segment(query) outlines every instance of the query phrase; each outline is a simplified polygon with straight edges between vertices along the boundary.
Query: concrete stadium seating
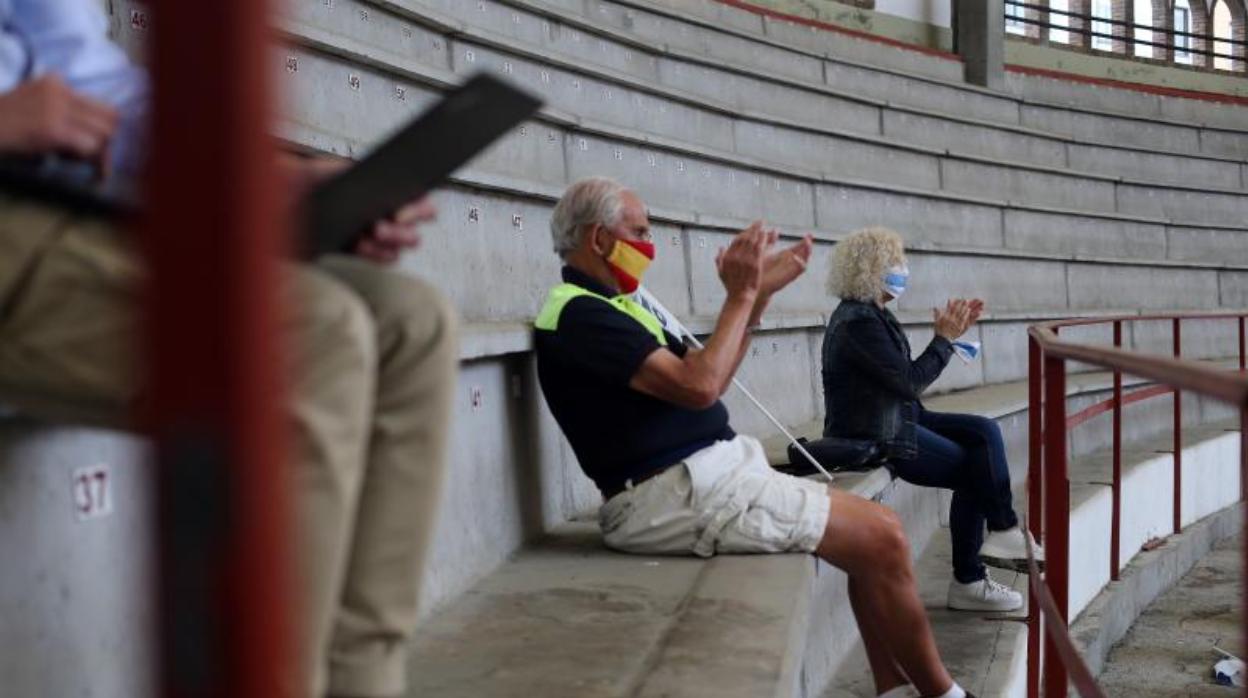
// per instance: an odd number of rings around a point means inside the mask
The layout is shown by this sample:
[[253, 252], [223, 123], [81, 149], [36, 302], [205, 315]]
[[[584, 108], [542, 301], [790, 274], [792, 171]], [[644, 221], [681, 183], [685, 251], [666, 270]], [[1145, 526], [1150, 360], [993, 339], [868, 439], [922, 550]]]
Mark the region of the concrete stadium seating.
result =
[[[907, 237], [914, 286], [897, 307], [917, 350], [931, 338], [930, 308], [957, 294], [985, 297], [990, 312], [969, 336], [984, 343], [983, 359], [967, 366], [955, 361], [933, 388], [936, 405], [997, 417], [1006, 435], [1016, 479], [1025, 471], [1026, 326], [1061, 316], [1248, 307], [1248, 109], [1012, 73], [1004, 93], [965, 85], [960, 62], [787, 22], [709, 0], [291, 0], [280, 22], [286, 43], [271, 63], [286, 106], [280, 133], [294, 147], [355, 157], [473, 71], [490, 70], [544, 95], [549, 106], [467, 168], [436, 198], [442, 215], [400, 267], [443, 288], [465, 317], [461, 375], [453, 425], [454, 450], [422, 599], [429, 630], [413, 653], [414, 695], [493, 695], [468, 653], [479, 649], [519, 672], [532, 655], [514, 654], [507, 637], [531, 631], [564, 644], [576, 641], [548, 622], [565, 612], [603, 624], [626, 618], [632, 645], [616, 667], [592, 667], [587, 655], [572, 654], [514, 680], [541, 696], [551, 667], [583, 669], [584, 695], [614, 695], [622, 687], [657, 696], [713, 673], [728, 695], [820, 695], [857, 641], [840, 573], [803, 556], [742, 560], [634, 560], [605, 554], [585, 526], [600, 502], [546, 409], [536, 382], [528, 323], [559, 274], [547, 232], [552, 205], [568, 182], [604, 173], [635, 187], [648, 202], [659, 252], [646, 285], [696, 331], [708, 331], [723, 297], [711, 263], [715, 250], [754, 218], [765, 218], [790, 240], [809, 230], [818, 241], [810, 272], [775, 302], [740, 375], [788, 426], [809, 425], [821, 418], [819, 350], [824, 322], [836, 303], [823, 289], [834, 243], [859, 226], [883, 224]], [[939, 527], [942, 503], [935, 493], [891, 482], [879, 472], [842, 485], [900, 509], [918, 554]], [[1220, 359], [1235, 348], [1227, 323], [1191, 320], [1184, 325], [1184, 355]], [[114, 34], [138, 57], [149, 25], [139, 2], [113, 0]], [[1126, 347], [1169, 354], [1168, 326], [1138, 322], [1123, 333]], [[737, 430], [772, 437], [775, 429], [734, 392], [726, 397]], [[468, 645], [454, 631], [514, 602], [536, 620], [503, 617]], [[716, 636], [739, 638], [742, 624], [766, 629], [736, 653], [758, 661], [731, 671]], [[97, 447], [65, 441], [60, 429], [17, 423], [14, 434], [47, 434], [50, 450], [65, 442], [77, 461], [92, 462]], [[1104, 375], [1077, 372], [1072, 378], [1072, 409], [1104, 396]], [[1168, 412], [1154, 405], [1130, 426], [1132, 439], [1150, 438], [1165, 426]], [[1106, 446], [1104, 429], [1084, 429], [1071, 436], [1074, 453], [1091, 455]], [[1185, 416], [1193, 427], [1226, 414], [1195, 400]], [[1108, 328], [1073, 329], [1064, 336], [1108, 345]], [[142, 619], [146, 609], [114, 604], [121, 617]], [[733, 580], [762, 579], [750, 598]], [[14, 459], [48, 459], [8, 450], [0, 476]], [[601, 612], [594, 599], [621, 600]]]

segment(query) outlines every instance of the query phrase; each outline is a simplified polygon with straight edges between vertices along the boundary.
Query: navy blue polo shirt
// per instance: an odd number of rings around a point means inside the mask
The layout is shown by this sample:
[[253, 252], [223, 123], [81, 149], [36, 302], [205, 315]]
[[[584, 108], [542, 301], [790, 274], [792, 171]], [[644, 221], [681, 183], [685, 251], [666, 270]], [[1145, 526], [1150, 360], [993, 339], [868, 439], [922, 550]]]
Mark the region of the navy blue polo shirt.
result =
[[[585, 473], [605, 492], [617, 490], [628, 480], [674, 464], [717, 441], [735, 438], [726, 407], [719, 401], [705, 410], [690, 410], [632, 389], [628, 383], [647, 357], [654, 351], [671, 351], [682, 358], [688, 349], [677, 337], [666, 333], [667, 347], [635, 319], [600, 298], [580, 295], [565, 304], [554, 331], [536, 329], [535, 337], [538, 377], [547, 402]], [[607, 298], [616, 293], [573, 267], [563, 268], [563, 280]]]

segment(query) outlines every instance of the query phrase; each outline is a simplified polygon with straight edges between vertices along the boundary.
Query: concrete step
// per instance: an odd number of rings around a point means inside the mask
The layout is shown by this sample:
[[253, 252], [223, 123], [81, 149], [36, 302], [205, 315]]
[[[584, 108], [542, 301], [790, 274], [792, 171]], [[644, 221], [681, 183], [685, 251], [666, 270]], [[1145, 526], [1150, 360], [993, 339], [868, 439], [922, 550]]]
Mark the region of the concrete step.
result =
[[[1108, 540], [1108, 527], [1091, 524], [1110, 476], [1111, 453], [1104, 449], [1074, 458], [1070, 464], [1072, 508], [1071, 617], [1089, 610], [1072, 625], [1072, 633], [1097, 673], [1105, 655], [1151, 598], [1175, 581], [1211, 542], [1238, 531], [1238, 507], [1230, 505], [1238, 498], [1235, 452], [1238, 448], [1238, 432], [1233, 422], [1205, 423], [1184, 430], [1184, 457], [1195, 461], [1191, 472], [1205, 483], [1184, 479], [1185, 503], [1190, 509], [1183, 532], [1159, 551], [1141, 551], [1145, 542], [1160, 537], [1139, 530], [1139, 525], [1169, 528], [1167, 504], [1160, 499], [1171, 496], [1165, 485], [1166, 475], [1155, 468], [1158, 450], [1170, 446], [1169, 435], [1128, 439], [1123, 454], [1123, 519], [1122, 550], [1123, 582], [1109, 585], [1107, 572], [1102, 579], [1094, 565], [1103, 561], [1086, 553]], [[956, 679], [973, 694], [988, 696], [1025, 696], [1027, 642], [1026, 609], [1006, 614], [975, 614], [948, 610], [944, 605], [950, 574], [951, 544], [946, 532], [938, 530], [916, 566], [920, 589], [942, 656]], [[825, 696], [875, 696], [865, 654], [859, 645], [844, 664]], [[1026, 594], [1027, 576], [994, 570], [993, 577]], [[1092, 578], [1099, 582], [1096, 601], [1088, 605], [1088, 583]], [[1022, 511], [1026, 503], [1021, 487], [1016, 487], [1015, 505]], [[1217, 489], [1234, 491], [1231, 496], [1213, 494]]]
[[1217, 129], [1206, 134], [1211, 136], [1219, 130], [1244, 131], [1248, 126], [1248, 117], [1241, 101], [1223, 100], [1219, 94], [1209, 99], [1165, 95], [1126, 87], [1069, 80], [1051, 76], [1011, 70], [1006, 76], [1007, 90], [1025, 101], [1148, 118], [1154, 118], [1196, 126], [1211, 126]]
[[[585, 64], [554, 58], [545, 44], [523, 50], [513, 37], [468, 25], [451, 42], [451, 62], [458, 73], [488, 67], [552, 96], [554, 104], [573, 113], [633, 127], [649, 106], [654, 111], [642, 131], [671, 134], [695, 147], [707, 146], [739, 157], [797, 165], [817, 174], [857, 178], [1003, 198], [1094, 211], [1114, 212], [1113, 185], [1119, 176], [1170, 179], [1156, 194], [1173, 208], [1190, 196], [1204, 196], [1221, 187], [1238, 192], [1242, 184], [1241, 163], [1200, 159], [1162, 166], [1169, 158], [1150, 153], [1079, 147], [1060, 158], [1044, 155], [1037, 162], [1010, 162], [1007, 158], [1036, 150], [963, 153], [962, 144], [978, 147], [1003, 140], [950, 130], [951, 142], [942, 142], [936, 151], [898, 141], [897, 133], [935, 134], [938, 130], [888, 126], [883, 114], [859, 113], [850, 105], [843, 109], [804, 109], [804, 114], [820, 113], [822, 126], [811, 127], [789, 122], [737, 117], [741, 108], [766, 110], [767, 105], [792, 103], [792, 99], [768, 100], [755, 106], [699, 101], [692, 103], [671, 93], [654, 97], [653, 77], [632, 77], [632, 84], [604, 83], [601, 75], [585, 72]], [[297, 22], [315, 22], [336, 36], [343, 34], [338, 17], [313, 8], [297, 14]], [[1018, 175], [994, 176], [995, 168], [1023, 172], [1045, 183], [1019, 193]], [[1233, 224], [1238, 213], [1233, 199], [1216, 200], [1214, 204], [1237, 211], [1216, 220]], [[396, 38], [376, 49], [398, 56], [402, 46]], [[1089, 163], [1104, 175], [1067, 169], [1077, 163]], [[349, 119], [358, 140], [370, 121]], [[331, 44], [360, 39], [344, 36], [320, 42]], [[437, 71], [447, 57], [435, 52]], [[543, 172], [556, 174], [558, 163], [553, 162]], [[386, 21], [380, 13], [368, 21], [374, 24]], [[618, 110], [612, 103], [633, 105], [633, 109]], [[417, 45], [440, 45], [442, 40], [434, 39]], [[709, 109], [693, 118], [685, 112]], [[861, 135], [847, 136], [843, 129], [857, 130]], [[672, 70], [685, 71], [684, 64], [677, 63]], [[538, 16], [529, 15], [527, 22], [538, 23]], [[758, 90], [745, 90], [739, 94], [752, 95]], [[306, 39], [309, 31], [297, 30]]]
[[[708, 561], [616, 555], [603, 549], [591, 523], [565, 529], [527, 549], [428, 620], [410, 667], [418, 682], [408, 695], [674, 695], [820, 695], [839, 667], [852, 673], [852, 644], [857, 634], [844, 599], [844, 575], [806, 556], [759, 556]], [[968, 631], [997, 651], [997, 664], [983, 663], [969, 646], [948, 650], [957, 668], [985, 686], [1015, 684], [1020, 629], [999, 621], [963, 630], [979, 622], [956, 614], [939, 614], [942, 639], [961, 646]], [[891, 481], [884, 470], [837, 475], [837, 487], [883, 500], [901, 511], [916, 550], [923, 550], [945, 506], [936, 492]], [[1025, 384], [1013, 384], [938, 396], [926, 401], [930, 409], [981, 413], [1000, 420], [1019, 482], [1025, 469]], [[1071, 375], [1072, 411], [1105, 394], [1106, 374]], [[1074, 451], [1104, 449], [1104, 440], [1071, 440]], [[1167, 420], [1136, 412], [1132, 419], [1161, 429]], [[773, 436], [766, 442], [773, 461], [783, 445]], [[926, 593], [935, 606], [939, 587], [928, 585]], [[794, 666], [800, 666], [800, 687], [794, 689]], [[766, 580], [742, 588], [740, 579]], [[1189, 418], [1200, 419], [1200, 409], [1188, 409]], [[603, 656], [617, 657], [610, 666], [601, 661]], [[809, 425], [796, 428], [799, 434], [811, 433]]]
[[[954, 55], [897, 46], [892, 42], [849, 36], [842, 31], [811, 28], [780, 17], [761, 18], [745, 9], [726, 7], [714, 0], [616, 0], [611, 3], [586, 3], [587, 17], [595, 5], [623, 5], [638, 13], [649, 13], [674, 20], [679, 27], [668, 31], [668, 35], [685, 40], [675, 45], [695, 48], [713, 43], [704, 34], [748, 38], [771, 49], [827, 58], [829, 83], [836, 84], [830, 76], [854, 75], [867, 84], [868, 91], [895, 78], [960, 90], [971, 100], [981, 95], [998, 98], [1002, 95], [962, 82], [961, 65]], [[1008, 91], [1021, 103], [1055, 106], [1101, 118], [1100, 133], [1123, 137], [1133, 143], [1150, 144], [1131, 135], [1129, 123], [1144, 121], [1165, 122], [1178, 128], [1168, 132], [1177, 142], [1198, 147], [1186, 152], [1199, 152], [1203, 144], [1189, 139], [1196, 127], [1210, 127], [1206, 134], [1215, 138], [1225, 132], [1240, 140], [1236, 133], [1248, 129], [1242, 106], [1207, 100], [1164, 95], [1011, 71], [1007, 76]], [[883, 98], [890, 102], [924, 104], [933, 93], [912, 88], [884, 94]], [[1211, 140], [1205, 152], [1215, 154], [1226, 152]], [[729, 55], [748, 56], [739, 51]], [[748, 59], [739, 64], [749, 67]]]
[[[797, 693], [801, 667], [793, 648], [803, 643], [807, 624], [825, 620], [810, 604], [817, 573], [815, 559], [808, 555], [721, 556], [710, 559], [632, 556], [606, 551], [594, 524], [568, 526], [518, 556], [422, 627], [408, 666], [411, 682], [407, 695], [470, 696], [788, 696]], [[853, 491], [863, 496], [878, 496], [880, 491], [865, 487]]]
[[736, 30], [745, 36], [765, 39], [777, 46], [790, 48], [852, 64], [877, 67], [906, 74], [926, 76], [953, 83], [962, 82], [963, 66], [958, 56], [947, 52], [922, 50], [880, 41], [881, 37], [821, 23], [811, 23], [804, 18], [779, 12], [772, 14], [747, 5], [736, 5], [713, 0], [649, 0], [636, 3], [627, 2], [621, 3], [631, 8], [667, 13], [686, 21], [702, 23], [714, 28]]
[[[1243, 503], [1216, 512], [1187, 527], [1180, 533], [1159, 542], [1160, 546], [1139, 553], [1121, 573], [1119, 579], [1104, 588], [1071, 626], [1072, 640], [1094, 675], [1099, 675], [1107, 691], [1113, 692], [1128, 666], [1114, 666], [1111, 650], [1117, 655], [1120, 641], [1159, 597], [1174, 595], [1171, 590], [1182, 579], [1215, 548], [1225, 550], [1235, 562], [1236, 572], [1225, 576], [1227, 580], [1243, 581], [1239, 573], [1242, 539], [1235, 540], [1242, 532]], [[1189, 676], [1203, 675], [1208, 671], [1209, 645], [1192, 643], [1190, 637], [1176, 638], [1168, 635], [1164, 643], [1169, 667], [1184, 660], [1174, 655], [1181, 653], [1199, 657], [1200, 668]], [[1231, 644], [1230, 651], [1240, 654], [1243, 646], [1238, 634], [1231, 631], [1215, 641]], [[1223, 606], [1215, 614], [1226, 623], [1223, 629], [1230, 630], [1238, 622], [1238, 613], [1226, 613]], [[1221, 585], [1207, 586], [1200, 584], [1213, 599], [1233, 591]], [[1203, 622], [1193, 624], [1206, 631], [1210, 628]], [[1157, 653], [1151, 651], [1147, 656], [1151, 664]], [[1183, 618], [1183, 626], [1195, 618]], [[1101, 675], [1108, 668], [1111, 676]]]
[[[1110, 542], [1108, 533], [1111, 511], [1111, 462], [1108, 454], [1103, 452], [1073, 462], [1070, 467], [1071, 525], [1071, 549], [1070, 614], [1073, 619], [1083, 610], [1110, 580]], [[1125, 567], [1148, 541], [1167, 537], [1173, 532], [1173, 458], [1170, 437], [1164, 434], [1150, 439], [1132, 439], [1122, 455], [1122, 511], [1119, 555], [1120, 569]], [[1220, 420], [1206, 420], [1183, 429], [1181, 525], [1185, 527], [1238, 501], [1240, 497], [1239, 478], [1239, 432], [1235, 421], [1224, 418]]]
[[[878, 34], [863, 34], [888, 16], [855, 7], [852, 12], [837, 12], [835, 4], [826, 12], [814, 6], [794, 6], [793, 12], [802, 11], [808, 16], [789, 15], [762, 7], [726, 3], [714, 0], [616, 0], [631, 7], [662, 12], [723, 31], [728, 30], [840, 62], [883, 69], [911, 76], [923, 76], [954, 84], [963, 83], [963, 66], [957, 54], [927, 48], [935, 40], [947, 45], [952, 41], [935, 39], [932, 33], [943, 34], [944, 28], [935, 24], [920, 27], [924, 34], [903, 43]], [[1240, 130], [1246, 128], [1242, 105], [1211, 100], [1162, 95], [1122, 86], [1089, 83], [1012, 69], [1006, 73], [1007, 91], [1021, 99], [1118, 114], [1162, 118], [1194, 125], [1206, 124]]]
[[5, 696], [153, 696], [156, 683], [153, 631], [156, 627], [152, 473], [146, 461], [147, 446], [132, 436], [99, 429], [52, 425], [5, 413], [0, 419], [0, 559], [6, 560], [0, 579], [0, 670]]

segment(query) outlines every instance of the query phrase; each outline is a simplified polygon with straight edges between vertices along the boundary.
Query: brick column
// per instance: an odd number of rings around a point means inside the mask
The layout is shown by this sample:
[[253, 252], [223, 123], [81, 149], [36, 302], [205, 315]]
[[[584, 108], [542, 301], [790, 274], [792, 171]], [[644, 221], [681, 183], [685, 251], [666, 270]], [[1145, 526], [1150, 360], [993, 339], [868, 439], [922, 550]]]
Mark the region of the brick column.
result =
[[1069, 0], [1069, 12], [1076, 16], [1069, 16], [1070, 46], [1089, 47], [1091, 43], [1090, 37], [1082, 33], [1089, 30], [1091, 23], [1085, 17], [1091, 13], [1091, 0]]
[[[1245, 37], [1248, 33], [1248, 11], [1245, 7], [1242, 0], [1221, 0], [1226, 3], [1231, 15], [1231, 39], [1237, 41], [1245, 41]], [[1248, 59], [1248, 52], [1243, 45], [1232, 45], [1229, 52], [1236, 57], [1232, 64], [1232, 69], [1237, 72], [1245, 71], [1246, 63], [1245, 59]]]
[[[1026, 37], [1034, 39], [1043, 39], [1047, 41], [1049, 38], [1049, 28], [1040, 24], [1028, 24]], [[1026, 17], [1034, 19], [1043, 24], [1050, 22], [1051, 16], [1049, 12], [1041, 10], [1039, 11], [1028, 8], [1026, 11]], [[1032, 4], [1048, 6], [1048, 0], [1030, 0]]]
[[[1193, 51], [1212, 51], [1212, 23], [1210, 19], [1210, 11], [1206, 0], [1188, 0], [1191, 8], [1191, 33], [1198, 35], [1190, 39]], [[1192, 52], [1192, 64], [1196, 66], [1213, 67], [1212, 57], [1205, 54]]]
[[1153, 46], [1153, 58], [1170, 62], [1174, 60], [1173, 42], [1174, 36], [1168, 33], [1173, 29], [1173, 14], [1171, 3], [1167, 0], [1153, 0], [1153, 14], [1154, 42], [1164, 44], [1164, 46]]
[[[1112, 25], [1112, 32], [1115, 37], [1113, 42], [1112, 51], [1117, 54], [1133, 55], [1131, 40], [1133, 36], [1134, 29], [1130, 26]], [[1134, 15], [1134, 0], [1112, 0], [1112, 20], [1133, 24], [1135, 20]]]

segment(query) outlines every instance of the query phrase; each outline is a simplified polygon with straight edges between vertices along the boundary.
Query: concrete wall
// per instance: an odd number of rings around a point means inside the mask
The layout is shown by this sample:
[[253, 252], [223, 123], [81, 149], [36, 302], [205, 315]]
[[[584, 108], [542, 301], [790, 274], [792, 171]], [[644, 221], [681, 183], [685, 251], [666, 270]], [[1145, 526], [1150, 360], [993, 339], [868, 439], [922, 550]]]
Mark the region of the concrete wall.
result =
[[1169, 65], [1159, 62], [1078, 53], [1061, 47], [1030, 43], [1009, 37], [1006, 44], [1006, 62], [1011, 65], [1060, 71], [1088, 77], [1167, 87], [1186, 90], [1224, 94], [1240, 97], [1248, 96], [1248, 85], [1243, 77], [1211, 72], [1180, 65]]
[[[758, 7], [875, 35], [891, 40], [944, 51], [952, 51], [951, 4], [950, 0], [876, 0], [875, 9], [865, 9], [829, 0], [753, 0]], [[1248, 97], [1248, 86], [1241, 77], [1148, 60], [1135, 60], [1098, 54], [1078, 53], [1058, 45], [1036, 44], [1007, 36], [1005, 61], [1010, 65], [1059, 71], [1089, 77]], [[954, 71], [956, 61], [939, 61], [950, 64], [944, 67], [954, 79], [960, 78], [960, 70]], [[713, 5], [715, 0], [698, 0], [686, 5]], [[1016, 86], [1025, 82], [1016, 74], [1009, 76]], [[682, 0], [658, 0], [664, 4], [682, 5]]]
[[[831, 0], [755, 0], [754, 4], [760, 7], [781, 12], [805, 19], [828, 23], [854, 31], [864, 32], [915, 45], [947, 51], [952, 51], [951, 0], [877, 0], [873, 10]], [[681, 0], [662, 0], [674, 4]]]
[[152, 550], [155, 539], [151, 518], [151, 472], [145, 460], [145, 448], [136, 440], [113, 432], [40, 424], [13, 417], [0, 418], [0, 556], [6, 561], [0, 579], [0, 694], [15, 696], [91, 696], [103, 698], [154, 695], [152, 641], [155, 619]]
[[[432, 611], [552, 523], [591, 512], [597, 501], [535, 394], [525, 326], [558, 274], [546, 231], [553, 198], [571, 178], [606, 172], [638, 188], [651, 206], [660, 257], [646, 283], [676, 312], [704, 329], [723, 298], [710, 260], [731, 233], [756, 216], [767, 217], [789, 237], [813, 228], [819, 240], [808, 277], [774, 302], [773, 327], [756, 338], [742, 375], [787, 421], [804, 422], [819, 415], [818, 348], [824, 319], [836, 302], [822, 291], [833, 242], [855, 227], [881, 222], [899, 228], [911, 242], [915, 289], [899, 303], [918, 351], [930, 338], [930, 308], [954, 293], [985, 297], [993, 315], [976, 331], [986, 347], [982, 362], [953, 366], [934, 388], [947, 390], [1025, 377], [1025, 325], [1035, 318], [1129, 307], [1213, 307], [1238, 301], [1243, 273], [1228, 266], [1223, 250], [1236, 244], [1237, 230], [1079, 214], [1074, 207], [1115, 209], [1118, 187], [1111, 182], [947, 157], [948, 144], [985, 144], [979, 152], [1064, 167], [1077, 144], [1063, 136], [990, 129], [1027, 117], [1017, 100], [821, 58], [829, 36], [713, 2], [506, 1], [410, 0], [385, 5], [359, 0], [289, 2], [284, 23], [296, 41], [272, 58], [289, 107], [284, 136], [313, 149], [357, 156], [461, 76], [485, 68], [541, 92], [554, 108], [515, 131], [436, 196], [442, 217], [425, 231], [425, 246], [400, 266], [443, 287], [467, 319], [463, 389], [454, 429], [472, 445], [456, 455], [440, 524], [450, 533], [440, 542], [424, 602]], [[899, 50], [837, 37], [835, 45], [873, 64], [893, 65], [930, 75]], [[1107, 137], [1134, 137], [1133, 123], [1065, 109], [1051, 110]], [[771, 430], [737, 398], [728, 397], [739, 429]], [[1200, 152], [1199, 130], [1162, 124], [1176, 135], [1170, 145]], [[116, 31], [133, 47], [149, 29], [120, 20]], [[941, 130], [944, 136], [900, 148], [904, 135]], [[1224, 163], [1198, 158], [1193, 165], [1227, 177]], [[873, 100], [898, 98], [920, 105], [904, 111]], [[1170, 237], [1186, 266], [1166, 266]], [[919, 107], [990, 121], [949, 120]], [[1226, 220], [1240, 213], [1233, 200], [1224, 206]], [[726, 64], [750, 65], [755, 71], [724, 70]], [[122, 20], [130, 4], [116, 2]]]
[[[1103, 486], [1072, 489], [1071, 547], [1069, 617], [1074, 619], [1109, 581], [1109, 526], [1112, 500], [1110, 488]], [[1173, 502], [1172, 458], [1168, 453], [1146, 458], [1123, 474], [1120, 566], [1125, 567], [1148, 539], [1168, 536], [1172, 530]], [[1240, 433], [1227, 432], [1220, 436], [1209, 438], [1183, 450], [1182, 522], [1185, 526], [1239, 501], [1239, 463]]]
[[[1175, 102], [1153, 101], [1159, 120], [1152, 122], [1032, 102], [867, 68], [873, 64], [949, 82], [960, 75], [961, 65], [762, 17], [707, 0], [656, 3], [680, 11], [683, 22], [639, 2], [405, 0], [395, 3], [304, 0], [289, 3], [285, 25], [294, 43], [274, 54], [272, 65], [288, 104], [281, 132], [291, 142], [314, 150], [357, 156], [468, 73], [487, 68], [544, 93], [553, 107], [508, 136], [436, 195], [442, 217], [425, 231], [423, 249], [403, 259], [400, 270], [429, 278], [453, 299], [465, 317], [464, 362], [453, 422], [453, 455], [423, 600], [426, 614], [452, 601], [526, 542], [562, 521], [592, 515], [600, 497], [577, 465], [538, 393], [527, 325], [559, 270], [546, 232], [554, 197], [575, 177], [610, 172], [640, 190], [650, 202], [659, 257], [646, 283], [673, 310], [704, 331], [723, 298], [711, 266], [715, 250], [753, 217], [776, 223], [788, 239], [812, 229], [818, 240], [809, 275], [776, 301], [768, 326], [755, 337], [740, 376], [789, 425], [820, 417], [819, 352], [823, 323], [836, 302], [822, 290], [832, 247], [845, 232], [879, 222], [901, 229], [910, 243], [914, 286], [898, 307], [917, 352], [931, 339], [930, 308], [953, 294], [985, 297], [991, 314], [971, 335], [984, 343], [984, 358], [967, 366], [956, 361], [934, 387], [936, 392], [1023, 379], [1026, 374], [1025, 327], [1036, 319], [1130, 309], [1245, 307], [1248, 303], [1248, 261], [1240, 259], [1243, 208], [1237, 195], [1122, 184], [1111, 179], [1137, 167], [1159, 171], [1157, 154], [1076, 142], [1076, 137], [1179, 149], [1190, 157], [1167, 156], [1176, 170], [1209, 186], [1230, 185], [1241, 165], [1201, 150], [1248, 154], [1241, 134], [1159, 121]], [[4, 675], [63, 682], [49, 694], [76, 694], [84, 676], [106, 675], [101, 695], [143, 695], [148, 687], [141, 630], [147, 626], [145, 493], [137, 445], [122, 436], [5, 424], [0, 512], [10, 559], [30, 559], [31, 576], [2, 576], [5, 628], [63, 643], [53, 650], [33, 642], [39, 661], [20, 654], [0, 658]], [[109, 516], [79, 523], [58, 513], [77, 466], [107, 461], [127, 494]], [[113, 1], [115, 33], [135, 55], [152, 26], [141, 4]], [[1192, 355], [1218, 357], [1229, 339], [1223, 326], [1194, 322], [1183, 330]], [[1025, 467], [1025, 418], [1015, 412], [1001, 417], [1014, 467]], [[738, 429], [764, 435], [773, 429], [734, 393], [726, 398]], [[1128, 346], [1164, 350], [1165, 332], [1144, 328], [1126, 333]], [[69, 639], [68, 623], [80, 616], [99, 626], [100, 635]], [[80, 657], [88, 674], [57, 673], [48, 658]], [[1076, 434], [1074, 449], [1097, 448], [1104, 437]], [[1109, 177], [1042, 170], [1080, 164]], [[1103, 329], [1069, 333], [1101, 344], [1110, 341]], [[915, 516], [928, 517], [935, 503], [915, 499]], [[839, 594], [833, 572], [823, 569], [831, 584], [819, 594]], [[772, 43], [719, 31], [732, 27]], [[1210, 120], [1237, 116], [1210, 108]], [[853, 60], [824, 60], [829, 49]], [[1072, 103], [1093, 98], [1071, 89]]]

